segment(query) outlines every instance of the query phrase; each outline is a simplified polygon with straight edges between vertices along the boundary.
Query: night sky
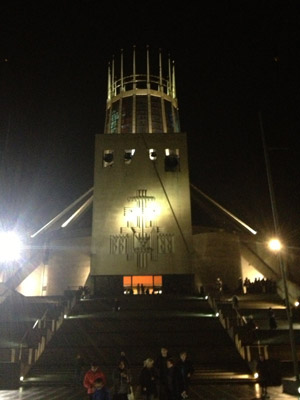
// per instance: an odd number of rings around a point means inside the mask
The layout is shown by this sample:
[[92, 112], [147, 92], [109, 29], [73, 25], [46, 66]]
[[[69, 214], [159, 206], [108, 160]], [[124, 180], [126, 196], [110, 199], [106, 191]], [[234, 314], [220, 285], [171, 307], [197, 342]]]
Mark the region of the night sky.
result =
[[[154, 54], [161, 48], [164, 54], [171, 54], [176, 66], [177, 93], [182, 131], [188, 134], [190, 172], [191, 182], [238, 217], [260, 232], [262, 238], [273, 230], [271, 208], [258, 113], [261, 113], [268, 148], [275, 195], [281, 228], [288, 244], [296, 247], [300, 241], [300, 150], [299, 146], [300, 120], [300, 11], [299, 2], [285, 0], [184, 2], [179, 6], [173, 1], [54, 1], [10, 1], [0, 7], [0, 159], [1, 163], [0, 212], [2, 226], [32, 232], [53, 217], [93, 185], [94, 142], [95, 134], [102, 133], [104, 126], [107, 79], [107, 65], [114, 53], [117, 58], [121, 48], [131, 57], [133, 44], [145, 55], [146, 44]], [[207, 223], [197, 203], [193, 203], [193, 223]]]

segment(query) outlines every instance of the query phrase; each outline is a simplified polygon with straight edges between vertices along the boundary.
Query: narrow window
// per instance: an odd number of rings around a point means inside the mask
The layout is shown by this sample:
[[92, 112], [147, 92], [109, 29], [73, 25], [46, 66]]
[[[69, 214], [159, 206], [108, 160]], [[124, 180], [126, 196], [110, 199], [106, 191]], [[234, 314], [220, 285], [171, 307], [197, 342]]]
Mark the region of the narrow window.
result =
[[114, 151], [112, 150], [104, 150], [103, 155], [103, 167], [105, 167], [112, 166], [114, 162]]
[[165, 171], [172, 172], [180, 171], [180, 164], [179, 153], [179, 149], [165, 149]]
[[157, 159], [157, 153], [155, 149], [149, 149], [149, 156], [150, 160], [154, 161], [155, 160]]
[[135, 149], [126, 149], [124, 152], [124, 163], [126, 164], [130, 164], [135, 153]]

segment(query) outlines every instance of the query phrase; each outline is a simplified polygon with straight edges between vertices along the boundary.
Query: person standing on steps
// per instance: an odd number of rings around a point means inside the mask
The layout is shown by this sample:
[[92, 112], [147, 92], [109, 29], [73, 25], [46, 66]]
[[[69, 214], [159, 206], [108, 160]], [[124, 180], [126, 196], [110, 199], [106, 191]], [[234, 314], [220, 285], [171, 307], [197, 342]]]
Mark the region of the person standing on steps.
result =
[[92, 400], [92, 397], [95, 391], [95, 388], [94, 383], [96, 379], [100, 378], [103, 380], [104, 384], [106, 384], [106, 380], [105, 376], [101, 370], [99, 366], [98, 362], [95, 361], [91, 363], [91, 368], [86, 373], [84, 377], [83, 384], [86, 389], [90, 400]]
[[167, 397], [167, 378], [168, 372], [167, 361], [169, 356], [167, 347], [162, 346], [160, 352], [160, 354], [155, 361], [155, 364], [154, 364], [158, 378], [158, 392], [159, 400], [165, 400]]
[[271, 306], [268, 311], [269, 321], [269, 328], [272, 330], [277, 329], [277, 322], [275, 316], [275, 314]]
[[101, 378], [97, 378], [94, 382], [95, 392], [93, 393], [92, 400], [111, 400], [109, 391], [108, 390], [104, 384], [103, 379]]
[[126, 367], [124, 361], [119, 361], [119, 363], [117, 367], [113, 372], [112, 376], [113, 384], [113, 400], [127, 400], [127, 396], [130, 392], [131, 376], [129, 371]]
[[83, 377], [83, 373], [84, 361], [80, 354], [77, 354], [75, 361], [75, 368], [74, 381], [75, 385], [82, 385]]
[[258, 374], [258, 380], [261, 390], [261, 399], [265, 399], [269, 398], [267, 391], [268, 384], [270, 379], [270, 373], [269, 369], [268, 360], [266, 360], [263, 354], [259, 354], [259, 359], [257, 363], [256, 370]]
[[177, 366], [182, 376], [183, 382], [183, 388], [186, 393], [186, 395], [188, 394], [189, 384], [190, 384], [190, 380], [194, 372], [194, 368], [192, 363], [187, 356], [187, 352], [186, 351], [182, 351], [179, 356], [180, 358], [177, 364]]
[[144, 400], [155, 400], [153, 399], [157, 397], [157, 378], [154, 366], [154, 360], [150, 358], [147, 358], [144, 362], [144, 366], [140, 374], [139, 378], [139, 382], [141, 390], [141, 394], [142, 394]]
[[220, 277], [218, 277], [216, 281], [216, 288], [217, 292], [217, 296], [220, 300], [222, 298], [223, 290], [223, 283]]
[[125, 366], [129, 371], [130, 368], [130, 364], [128, 358], [127, 359], [126, 355], [124, 351], [121, 351], [120, 354], [119, 362], [122, 361], [124, 362]]
[[238, 310], [239, 304], [239, 300], [237, 296], [235, 294], [232, 298], [232, 307], [234, 310]]
[[175, 364], [173, 359], [168, 357], [167, 362], [167, 400], [183, 400], [188, 398], [187, 394], [184, 387], [184, 384], [182, 375], [179, 369]]

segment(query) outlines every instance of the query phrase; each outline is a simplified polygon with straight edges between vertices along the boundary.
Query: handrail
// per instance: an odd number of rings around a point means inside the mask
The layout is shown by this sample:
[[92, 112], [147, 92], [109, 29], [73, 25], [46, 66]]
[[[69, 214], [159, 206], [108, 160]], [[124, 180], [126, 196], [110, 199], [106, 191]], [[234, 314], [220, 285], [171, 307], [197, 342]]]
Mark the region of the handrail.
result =
[[[61, 311], [58, 317], [52, 320], [52, 324], [51, 329], [47, 329], [47, 332], [41, 336], [40, 340], [37, 342], [37, 346], [35, 349], [31, 348], [28, 348], [29, 352], [28, 358], [22, 365], [22, 356], [23, 354], [21, 345], [19, 357], [19, 361], [21, 364], [21, 372], [24, 377], [29, 371], [33, 363], [37, 361], [45, 349], [47, 344], [53, 335], [61, 326], [63, 322], [64, 318], [64, 314], [68, 313], [74, 306], [77, 301], [77, 290], [72, 298], [67, 299], [65, 307]], [[34, 327], [28, 329], [23, 336], [22, 343], [25, 341], [27, 335], [34, 329], [36, 325], [32, 326]], [[47, 308], [42, 317], [37, 321], [45, 321], [48, 314], [49, 308]]]
[[118, 94], [122, 91], [126, 91], [126, 86], [129, 85], [135, 85], [135, 87], [138, 91], [138, 84], [145, 83], [143, 84], [149, 85], [153, 84], [157, 86], [157, 90], [161, 92], [168, 93], [169, 84], [169, 80], [164, 78], [161, 79], [160, 77], [155, 75], [151, 75], [149, 76], [150, 80], [148, 82], [147, 75], [148, 74], [136, 74], [134, 75], [129, 75], [125, 77], [118, 79], [113, 82], [113, 91]]
[[[239, 335], [236, 330], [234, 324], [231, 323], [231, 318], [224, 316], [221, 306], [217, 307], [216, 299], [210, 295], [208, 297], [208, 301], [211, 306], [214, 310], [214, 311], [219, 313], [218, 317], [223, 327], [226, 331], [233, 341], [239, 353], [243, 359], [249, 363], [252, 362], [252, 358], [251, 349], [258, 349], [259, 351], [263, 350], [266, 358], [268, 358], [268, 345], [262, 345], [258, 343], [251, 345], [242, 345]], [[237, 317], [238, 322], [239, 320], [240, 326], [246, 326], [247, 321], [245, 317], [239, 313], [239, 311], [234, 307]], [[250, 363], [249, 366], [251, 368]]]
[[38, 328], [42, 328], [37, 325], [45, 320], [48, 313], [48, 308], [47, 308], [41, 318], [38, 318], [35, 323], [31, 328], [28, 328], [21, 339], [20, 343], [19, 344], [19, 361], [23, 360], [22, 359], [23, 348], [23, 344], [25, 341], [25, 340], [29, 334], [31, 332], [38, 326]]

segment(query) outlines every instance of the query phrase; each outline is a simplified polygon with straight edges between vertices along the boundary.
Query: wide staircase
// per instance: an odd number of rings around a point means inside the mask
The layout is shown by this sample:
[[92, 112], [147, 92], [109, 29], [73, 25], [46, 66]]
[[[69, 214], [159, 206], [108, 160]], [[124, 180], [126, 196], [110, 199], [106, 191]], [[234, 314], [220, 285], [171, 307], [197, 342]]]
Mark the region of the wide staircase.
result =
[[131, 365], [134, 385], [138, 383], [138, 376], [143, 364], [143, 360], [149, 357], [156, 359], [162, 346], [169, 348], [169, 353], [177, 359], [180, 351], [185, 349], [195, 366], [194, 382], [209, 382], [213, 380], [249, 382], [253, 379], [247, 363], [243, 360], [219, 319], [206, 299], [197, 297], [162, 295], [124, 295], [119, 298], [121, 307], [120, 311], [114, 311], [114, 298], [83, 299], [79, 301], [64, 320], [60, 328], [50, 340], [43, 353], [32, 367], [24, 380], [23, 385], [74, 385], [75, 361], [76, 357], [79, 353], [85, 361], [84, 371], [88, 369], [91, 360], [97, 360], [108, 379], [109, 385], [113, 368], [115, 368], [120, 356], [120, 352], [124, 351]]
[[25, 297], [14, 291], [9, 291], [9, 294], [0, 305], [0, 388], [18, 387], [20, 383], [20, 377], [28, 368], [28, 363], [33, 363], [39, 356], [42, 351], [42, 344], [46, 345], [46, 341], [50, 339], [58, 326], [57, 322], [61, 314], [62, 316], [69, 298], [63, 296], [51, 297]]
[[[215, 312], [219, 312], [221, 323], [236, 346], [241, 355], [247, 362], [251, 370], [254, 372], [257, 359], [260, 353], [264, 354], [266, 358], [271, 359], [276, 370], [277, 375], [283, 377], [292, 377], [294, 372], [293, 368], [290, 333], [286, 310], [282, 299], [275, 293], [261, 293], [259, 294], [247, 294], [238, 296], [238, 307], [233, 307], [232, 295], [224, 296], [219, 300], [214, 299], [211, 303]], [[300, 317], [299, 310], [294, 309], [292, 318], [293, 322], [293, 332], [298, 361], [300, 359]], [[277, 324], [277, 329], [271, 329], [269, 323], [269, 312], [270, 307], [273, 310]], [[248, 320], [253, 320], [257, 328], [253, 330], [248, 324]]]

